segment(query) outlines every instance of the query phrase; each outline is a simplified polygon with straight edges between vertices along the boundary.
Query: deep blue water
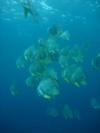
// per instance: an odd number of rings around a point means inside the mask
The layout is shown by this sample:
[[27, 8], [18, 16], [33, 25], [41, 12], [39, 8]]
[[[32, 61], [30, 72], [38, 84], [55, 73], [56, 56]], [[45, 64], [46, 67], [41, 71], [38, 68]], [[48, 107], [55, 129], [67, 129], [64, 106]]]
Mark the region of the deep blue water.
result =
[[[100, 103], [100, 73], [92, 69], [91, 63], [92, 59], [100, 52], [100, 4], [99, 0], [71, 0], [54, 0], [47, 0], [45, 3], [54, 8], [50, 11], [42, 7], [42, 5], [38, 3], [44, 0], [39, 0], [34, 2], [39, 14], [38, 22], [34, 22], [31, 16], [24, 18], [23, 11], [20, 5], [13, 2], [13, 0], [1, 0], [0, 3], [0, 133], [62, 133], [100, 133], [100, 109], [98, 110], [92, 109], [90, 106], [90, 98], [95, 97]], [[86, 43], [90, 43], [89, 49], [85, 58], [84, 66], [87, 76], [87, 82], [88, 84], [84, 87], [78, 88], [71, 86], [73, 85], [66, 84], [62, 81], [60, 81], [60, 95], [52, 101], [50, 102], [47, 101], [38, 96], [36, 92], [30, 91], [25, 85], [25, 79], [27, 76], [27, 71], [18, 71], [16, 68], [16, 60], [19, 56], [23, 54], [24, 50], [31, 45], [36, 45], [39, 38], [47, 38], [47, 28], [55, 24], [60, 25], [64, 30], [68, 30], [71, 35], [68, 45], [72, 46], [76, 44], [80, 46]], [[80, 120], [65, 120], [60, 114], [58, 117], [54, 118], [46, 113], [47, 108], [52, 107], [52, 106], [61, 110], [66, 103], [73, 108], [79, 109], [80, 115]], [[9, 89], [11, 85], [15, 79], [18, 83], [20, 92], [18, 96], [13, 97], [10, 93]], [[67, 45], [65, 42], [62, 42], [63, 47]], [[66, 17], [62, 17], [63, 13]], [[15, 9], [14, 11], [10, 9]], [[58, 11], [53, 10], [57, 9]]]

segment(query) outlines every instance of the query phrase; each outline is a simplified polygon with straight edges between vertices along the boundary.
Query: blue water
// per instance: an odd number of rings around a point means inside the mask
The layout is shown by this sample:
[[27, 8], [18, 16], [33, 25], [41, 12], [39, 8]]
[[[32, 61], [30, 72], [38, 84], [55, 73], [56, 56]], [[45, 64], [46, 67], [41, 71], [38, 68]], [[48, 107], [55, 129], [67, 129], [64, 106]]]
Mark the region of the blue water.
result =
[[[42, 4], [39, 3], [44, 0], [39, 0], [34, 2], [35, 6], [39, 13], [38, 23], [33, 21], [32, 16], [24, 17], [22, 7], [16, 1], [10, 0], [1, 0], [0, 3], [0, 133], [100, 133], [100, 110], [95, 110], [90, 107], [90, 98], [95, 97], [100, 103], [100, 72], [94, 71], [91, 65], [91, 61], [96, 55], [100, 50], [100, 4], [99, 0], [61, 0], [63, 1], [57, 0], [46, 0], [45, 3], [53, 9], [50, 10], [42, 7]], [[47, 38], [47, 28], [55, 24], [60, 25], [64, 30], [68, 30], [71, 35], [68, 45], [72, 46], [76, 44], [81, 45], [89, 43], [89, 49], [85, 58], [84, 66], [87, 74], [87, 86], [79, 88], [74, 87], [61, 81], [60, 82], [60, 95], [52, 101], [50, 102], [47, 101], [38, 96], [37, 93], [30, 90], [26, 87], [25, 83], [25, 79], [27, 76], [27, 71], [18, 71], [16, 68], [16, 60], [19, 56], [23, 54], [24, 50], [31, 45], [36, 45], [39, 38]], [[55, 118], [47, 114], [47, 108], [52, 107], [52, 106], [61, 110], [66, 103], [73, 108], [79, 109], [80, 115], [80, 120], [72, 119], [74, 120], [66, 120], [60, 115]], [[18, 86], [20, 91], [18, 96], [13, 97], [10, 93], [9, 88], [14, 80], [18, 81]], [[62, 42], [63, 47], [68, 44]]]

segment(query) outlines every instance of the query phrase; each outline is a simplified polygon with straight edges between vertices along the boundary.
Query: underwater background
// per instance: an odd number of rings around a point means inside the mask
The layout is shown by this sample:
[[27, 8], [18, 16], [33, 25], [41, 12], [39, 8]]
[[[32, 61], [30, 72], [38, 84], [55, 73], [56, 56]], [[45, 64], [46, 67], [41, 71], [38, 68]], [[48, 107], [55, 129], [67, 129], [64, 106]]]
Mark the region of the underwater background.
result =
[[[100, 133], [100, 109], [95, 109], [91, 107], [90, 102], [91, 98], [96, 98], [100, 102], [100, 72], [93, 70], [91, 63], [92, 59], [100, 52], [100, 0], [38, 0], [34, 0], [33, 2], [39, 14], [38, 21], [34, 21], [30, 14], [26, 19], [24, 16], [23, 9], [17, 0], [0, 0], [0, 133], [63, 133]], [[76, 44], [80, 46], [85, 44], [89, 47], [85, 56], [84, 67], [86, 72], [87, 78], [87, 85], [78, 88], [59, 80], [60, 91], [60, 95], [51, 101], [46, 100], [40, 97], [36, 92], [29, 89], [25, 84], [25, 80], [27, 76], [27, 70], [17, 70], [16, 65], [16, 61], [19, 56], [22, 55], [26, 48], [32, 45], [36, 45], [39, 38], [47, 38], [47, 32], [48, 28], [55, 24], [56, 25], [60, 25], [64, 30], [68, 30], [70, 34], [70, 38], [67, 42], [61, 41], [62, 48], [68, 45], [73, 46]], [[66, 103], [72, 108], [77, 109], [80, 113], [80, 119], [75, 119], [65, 120], [61, 112], [61, 111]], [[9, 89], [13, 82], [17, 82], [18, 95], [12, 96]], [[52, 107], [57, 109], [60, 113], [57, 117], [50, 115], [47, 110]]]

